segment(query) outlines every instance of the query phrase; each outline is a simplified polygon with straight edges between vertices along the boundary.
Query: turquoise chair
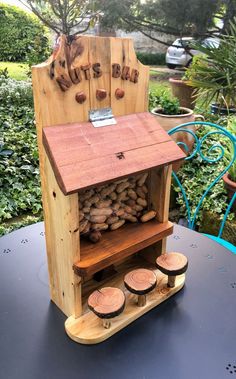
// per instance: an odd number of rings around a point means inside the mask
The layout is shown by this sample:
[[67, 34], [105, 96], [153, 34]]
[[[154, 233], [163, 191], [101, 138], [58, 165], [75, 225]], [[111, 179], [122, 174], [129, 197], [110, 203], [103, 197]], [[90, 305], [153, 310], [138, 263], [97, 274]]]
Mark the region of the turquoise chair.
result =
[[[182, 124], [172, 129], [167, 133], [171, 136], [178, 132], [187, 133], [187, 136], [193, 138], [195, 143], [193, 149], [185, 158], [186, 162], [199, 156], [206, 162], [213, 164], [219, 162], [224, 156], [224, 147], [219, 142], [215, 141], [211, 147], [206, 152], [204, 149], [204, 142], [213, 136], [223, 136], [227, 139], [227, 143], [231, 143], [233, 148], [234, 153], [230, 162], [208, 187], [204, 192], [200, 199], [193, 215], [191, 216], [190, 207], [186, 192], [175, 172], [172, 173], [174, 179], [180, 188], [183, 196], [187, 211], [187, 222], [188, 228], [194, 230], [196, 225], [196, 218], [204, 200], [211, 190], [214, 185], [217, 184], [235, 161], [236, 157], [236, 137], [234, 136], [221, 126], [213, 123], [198, 121]], [[206, 236], [214, 240], [228, 249], [233, 253], [236, 254], [236, 246], [226, 241], [222, 237], [223, 230], [228, 215], [233, 204], [236, 199], [236, 193], [235, 193], [228, 205], [217, 236], [206, 234]], [[202, 132], [203, 127], [207, 127], [207, 131], [200, 139], [196, 134], [193, 127], [201, 128]], [[176, 142], [188, 154], [189, 148], [185, 142]]]

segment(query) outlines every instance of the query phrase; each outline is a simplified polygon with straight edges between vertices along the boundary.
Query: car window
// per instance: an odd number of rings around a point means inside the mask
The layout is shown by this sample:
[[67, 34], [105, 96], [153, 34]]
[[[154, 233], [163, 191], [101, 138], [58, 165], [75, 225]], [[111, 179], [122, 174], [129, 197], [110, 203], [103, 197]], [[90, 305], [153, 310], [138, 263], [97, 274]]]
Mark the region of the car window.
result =
[[209, 38], [205, 39], [202, 43], [203, 46], [205, 47], [209, 47], [218, 48], [219, 46], [219, 40], [214, 38]]
[[190, 46], [194, 43], [194, 40], [192, 39], [190, 40], [178, 39], [173, 43], [174, 46], [181, 47], [185, 47], [183, 48]]

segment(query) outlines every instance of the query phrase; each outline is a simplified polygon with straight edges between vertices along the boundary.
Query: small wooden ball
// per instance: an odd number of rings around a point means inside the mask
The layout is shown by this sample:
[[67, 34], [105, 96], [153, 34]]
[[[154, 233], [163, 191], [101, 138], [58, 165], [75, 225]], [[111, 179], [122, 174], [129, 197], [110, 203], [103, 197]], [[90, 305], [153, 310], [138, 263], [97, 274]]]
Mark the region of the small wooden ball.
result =
[[84, 92], [82, 91], [77, 93], [76, 93], [75, 97], [76, 101], [80, 104], [83, 104], [86, 100], [86, 96]]
[[96, 92], [96, 98], [101, 101], [102, 100], [104, 100], [105, 99], [107, 95], [107, 91], [104, 89], [98, 89]]
[[124, 97], [125, 93], [125, 91], [123, 89], [117, 88], [115, 92], [115, 96], [117, 100], [122, 99]]

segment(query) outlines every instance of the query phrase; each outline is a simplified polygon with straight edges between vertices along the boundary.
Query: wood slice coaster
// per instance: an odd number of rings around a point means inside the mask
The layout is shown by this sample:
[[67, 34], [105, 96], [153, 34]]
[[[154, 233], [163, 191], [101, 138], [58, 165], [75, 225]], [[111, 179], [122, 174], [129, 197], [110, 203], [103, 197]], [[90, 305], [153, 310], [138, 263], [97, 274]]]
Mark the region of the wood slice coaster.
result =
[[125, 275], [124, 280], [125, 287], [132, 293], [139, 295], [144, 295], [148, 293], [155, 288], [157, 280], [154, 272], [150, 270], [141, 268], [132, 271]]
[[122, 290], [112, 287], [105, 287], [95, 291], [89, 296], [88, 301], [88, 306], [99, 318], [104, 319], [109, 319], [119, 315], [119, 314], [123, 312], [125, 304], [125, 296]]
[[170, 252], [172, 253], [163, 254], [159, 256], [156, 260], [156, 265], [159, 270], [163, 273], [169, 276], [177, 276], [182, 274], [186, 272], [188, 266], [188, 262], [187, 258], [183, 254], [175, 252]]

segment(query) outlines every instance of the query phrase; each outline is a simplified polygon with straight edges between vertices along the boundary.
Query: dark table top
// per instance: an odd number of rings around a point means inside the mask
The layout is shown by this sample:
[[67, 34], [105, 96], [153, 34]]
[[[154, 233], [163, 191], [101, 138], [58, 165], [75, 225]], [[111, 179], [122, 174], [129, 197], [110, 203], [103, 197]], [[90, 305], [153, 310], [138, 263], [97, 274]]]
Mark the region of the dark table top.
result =
[[64, 322], [66, 318], [49, 299], [44, 233], [43, 222], [16, 231], [0, 239], [0, 379], [74, 379], [200, 379], [220, 379], [236, 377], [236, 256], [206, 237], [180, 226], [175, 226], [173, 235], [168, 238], [167, 251], [182, 251], [190, 259], [184, 289], [103, 343], [96, 345], [80, 345], [69, 339], [64, 330]]

